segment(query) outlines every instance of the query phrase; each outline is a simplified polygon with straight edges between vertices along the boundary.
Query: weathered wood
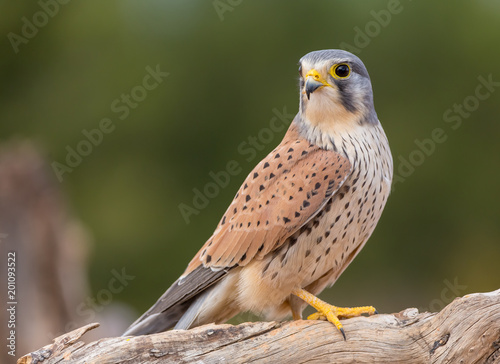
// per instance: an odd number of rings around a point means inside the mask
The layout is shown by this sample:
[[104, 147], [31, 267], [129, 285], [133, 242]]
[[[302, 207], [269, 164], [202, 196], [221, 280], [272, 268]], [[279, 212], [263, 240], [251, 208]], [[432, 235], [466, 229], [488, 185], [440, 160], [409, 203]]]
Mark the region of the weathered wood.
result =
[[172, 331], [147, 336], [107, 338], [85, 345], [79, 339], [91, 326], [84, 327], [55, 339], [55, 343], [21, 358], [18, 363], [39, 363], [42, 359], [44, 364], [58, 363], [67, 360], [73, 363], [235, 363], [419, 363], [500, 363], [500, 289], [494, 292], [472, 294], [456, 299], [439, 313], [418, 313], [417, 309], [407, 309], [397, 314], [381, 314], [370, 317], [359, 317], [342, 321], [348, 338], [346, 342], [331, 323], [320, 321], [260, 322], [237, 325], [208, 325], [186, 331]]

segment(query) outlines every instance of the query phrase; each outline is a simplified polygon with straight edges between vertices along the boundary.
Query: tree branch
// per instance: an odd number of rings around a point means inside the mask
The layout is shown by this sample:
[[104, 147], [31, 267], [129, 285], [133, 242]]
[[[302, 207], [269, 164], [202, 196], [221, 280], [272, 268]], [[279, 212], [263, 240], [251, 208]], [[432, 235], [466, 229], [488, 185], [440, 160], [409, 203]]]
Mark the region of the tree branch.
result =
[[171, 331], [147, 336], [107, 338], [87, 344], [78, 341], [83, 334], [99, 324], [91, 324], [55, 339], [53, 344], [20, 358], [18, 363], [29, 364], [41, 363], [50, 364], [69, 360], [73, 363], [115, 363], [119, 362], [136, 363], [282, 363], [418, 363], [500, 363], [500, 289], [494, 292], [472, 294], [456, 299], [439, 313], [418, 313], [417, 309], [407, 309], [397, 314], [381, 314], [370, 317], [359, 317], [342, 321], [347, 335], [347, 341], [343, 340], [342, 336], [331, 323], [319, 321], [261, 322], [236, 325], [208, 325], [185, 331]]

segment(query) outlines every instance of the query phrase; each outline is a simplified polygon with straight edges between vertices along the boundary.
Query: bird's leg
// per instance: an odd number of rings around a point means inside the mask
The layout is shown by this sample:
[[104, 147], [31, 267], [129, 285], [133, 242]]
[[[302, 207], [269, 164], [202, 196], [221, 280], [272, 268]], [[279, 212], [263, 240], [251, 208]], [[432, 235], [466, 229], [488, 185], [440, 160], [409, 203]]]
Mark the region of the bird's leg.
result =
[[326, 319], [335, 325], [342, 334], [345, 340], [346, 339], [342, 324], [340, 322], [339, 318], [349, 318], [359, 316], [365, 313], [371, 315], [377, 313], [374, 307], [368, 306], [349, 308], [336, 307], [325, 302], [303, 289], [296, 289], [291, 293], [300, 298], [313, 307], [318, 311], [308, 317], [308, 320]]
[[292, 310], [291, 308], [293, 320], [301, 320], [302, 318], [302, 317], [301, 313], [297, 311], [292, 308]]
[[286, 301], [286, 302], [288, 305], [292, 314], [293, 320], [301, 320], [302, 318], [302, 312], [296, 306], [292, 304], [291, 300]]

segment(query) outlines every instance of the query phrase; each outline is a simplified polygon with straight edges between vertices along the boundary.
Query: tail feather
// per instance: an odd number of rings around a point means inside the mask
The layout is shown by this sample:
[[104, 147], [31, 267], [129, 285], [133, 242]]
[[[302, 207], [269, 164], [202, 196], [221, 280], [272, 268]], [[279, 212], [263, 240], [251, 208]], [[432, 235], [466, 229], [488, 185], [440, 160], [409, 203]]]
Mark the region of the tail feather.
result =
[[138, 320], [131, 325], [121, 336], [135, 336], [152, 334], [166, 331], [175, 327], [184, 314], [189, 308], [189, 302], [185, 302], [169, 309], [166, 311], [152, 314], [141, 320]]
[[131, 325], [122, 336], [134, 336], [158, 333], [174, 328], [176, 330], [187, 330], [194, 326], [200, 312], [200, 310], [208, 295], [211, 290], [210, 288], [189, 301], [175, 306], [163, 312], [149, 315], [144, 319]]
[[176, 281], [172, 285], [149, 310], [136, 320], [125, 332], [122, 336], [139, 335], [146, 335], [166, 331], [173, 328], [178, 329], [188, 329], [195, 325], [199, 312], [209, 293], [217, 282], [219, 282], [229, 271], [213, 271], [209, 268], [200, 266], [183, 278]]
[[175, 326], [174, 329], [179, 330], [186, 330], [192, 327], [198, 317], [201, 310], [202, 305], [206, 300], [209, 293], [212, 289], [207, 289], [201, 294], [197, 296], [184, 313]]

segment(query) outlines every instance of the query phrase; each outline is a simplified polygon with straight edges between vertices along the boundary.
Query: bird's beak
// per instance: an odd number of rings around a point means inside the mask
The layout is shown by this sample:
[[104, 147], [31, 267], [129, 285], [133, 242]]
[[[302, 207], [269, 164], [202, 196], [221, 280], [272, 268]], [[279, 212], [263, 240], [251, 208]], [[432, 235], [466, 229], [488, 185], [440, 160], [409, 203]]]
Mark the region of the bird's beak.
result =
[[305, 83], [304, 92], [307, 96], [308, 100], [310, 99], [310, 94], [314, 92], [317, 89], [324, 86], [330, 86], [326, 81], [315, 69], [311, 69], [305, 76]]

